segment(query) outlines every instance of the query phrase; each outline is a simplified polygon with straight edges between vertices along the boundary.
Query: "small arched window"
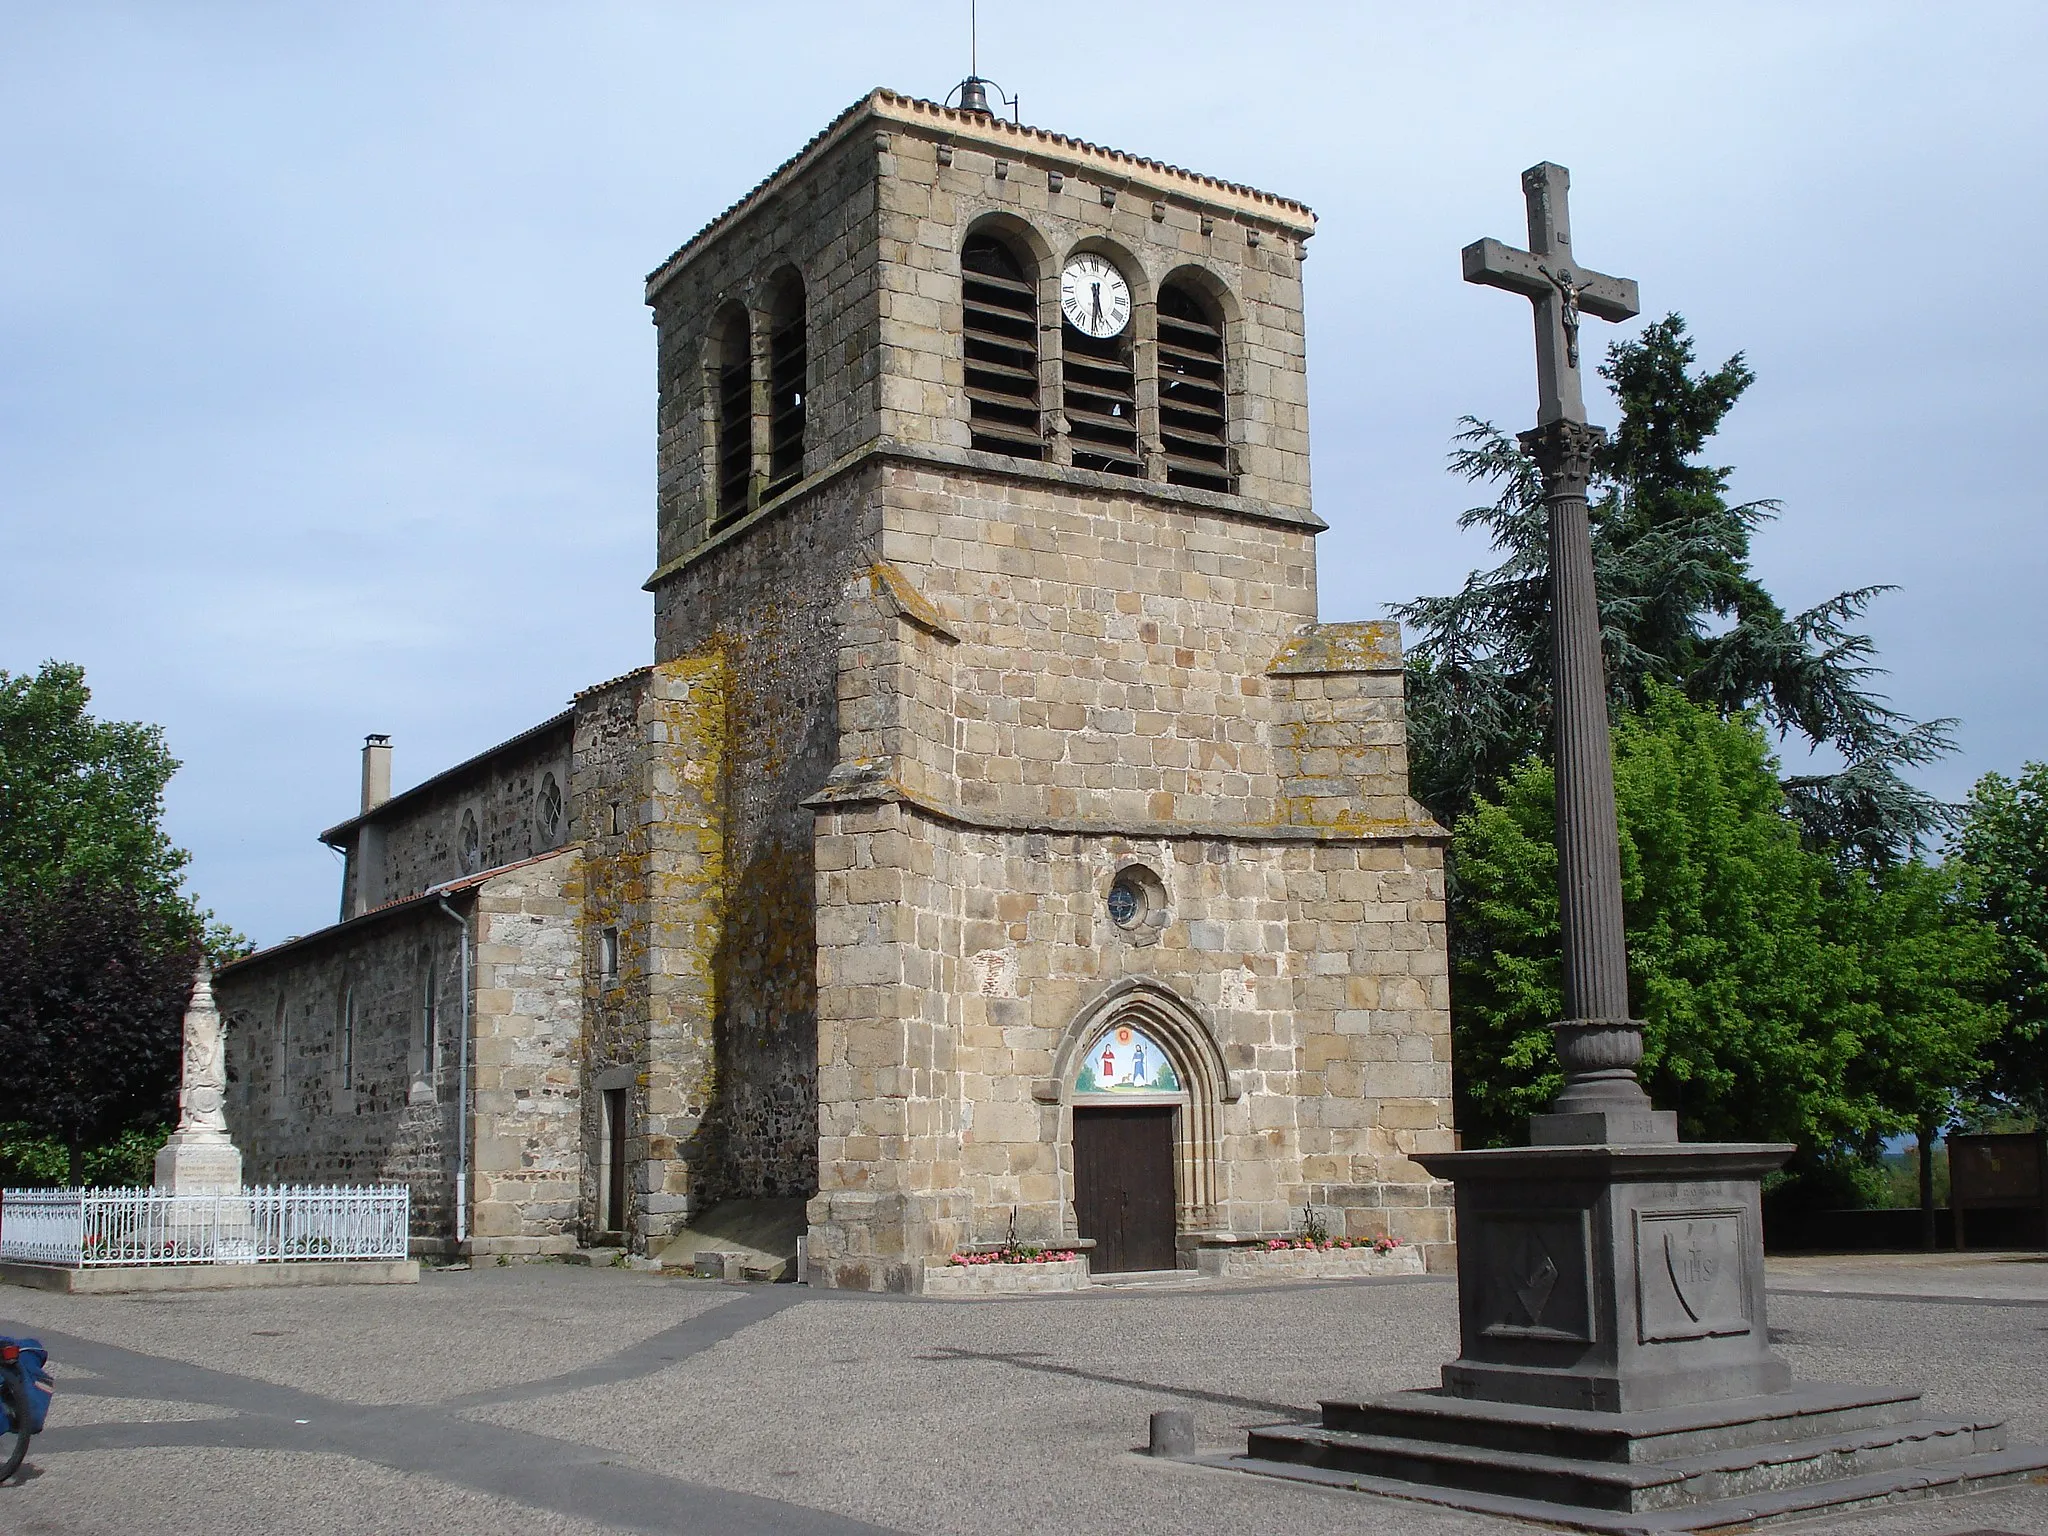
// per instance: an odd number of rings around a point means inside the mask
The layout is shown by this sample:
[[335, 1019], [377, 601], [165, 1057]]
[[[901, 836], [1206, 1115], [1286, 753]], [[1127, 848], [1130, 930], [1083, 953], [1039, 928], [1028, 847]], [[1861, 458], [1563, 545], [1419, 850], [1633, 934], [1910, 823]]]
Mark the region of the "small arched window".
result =
[[1222, 320], [1206, 300], [1186, 283], [1170, 282], [1162, 288], [1157, 305], [1160, 431], [1170, 483], [1221, 491], [1231, 491], [1227, 439], [1227, 397]]
[[1011, 248], [991, 234], [970, 235], [962, 250], [964, 357], [972, 448], [1034, 459], [1042, 458], [1044, 450], [1039, 402], [1037, 288]]
[[807, 372], [807, 349], [805, 295], [801, 280], [792, 272], [778, 285], [769, 310], [769, 370], [770, 466], [764, 498], [778, 494], [801, 479], [804, 461]]
[[560, 842], [563, 828], [564, 814], [563, 796], [555, 775], [550, 771], [544, 774], [536, 799], [536, 822], [539, 846], [551, 849]]
[[713, 528], [733, 521], [748, 512], [753, 468], [752, 372], [750, 338], [745, 312], [734, 305], [720, 320], [715, 335], [714, 377], [717, 407], [716, 454], [716, 509]]

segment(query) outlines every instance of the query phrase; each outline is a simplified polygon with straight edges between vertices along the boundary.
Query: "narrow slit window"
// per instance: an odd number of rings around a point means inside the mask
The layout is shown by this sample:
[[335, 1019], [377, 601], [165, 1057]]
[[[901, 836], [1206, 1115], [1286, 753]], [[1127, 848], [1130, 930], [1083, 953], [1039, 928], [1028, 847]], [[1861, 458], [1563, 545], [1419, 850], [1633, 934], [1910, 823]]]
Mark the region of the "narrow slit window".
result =
[[716, 362], [717, 416], [717, 509], [714, 527], [731, 522], [748, 512], [753, 467], [752, 374], [748, 328], [744, 314], [736, 311], [728, 315], [720, 328]]
[[354, 990], [352, 986], [345, 989], [342, 1002], [342, 1014], [339, 1049], [340, 1086], [345, 1090], [352, 1090], [355, 1084], [354, 1065], [356, 1025], [356, 998]]
[[1143, 473], [1137, 438], [1135, 377], [1130, 353], [1130, 326], [1107, 338], [1088, 337], [1068, 322], [1063, 322], [1064, 410], [1075, 467], [1130, 476]]
[[599, 931], [599, 970], [601, 979], [608, 982], [618, 980], [620, 964], [619, 930], [613, 926], [606, 926]]
[[1037, 289], [1009, 247], [989, 235], [970, 236], [962, 252], [965, 376], [973, 448], [1033, 459], [1043, 458], [1044, 448], [1039, 403]]
[[1187, 287], [1170, 283], [1162, 289], [1158, 304], [1158, 341], [1160, 430], [1168, 479], [1171, 483], [1227, 492], [1232, 490], [1227, 441], [1227, 396], [1223, 333], [1220, 319]]
[[420, 1056], [424, 1071], [430, 1080], [437, 1079], [439, 1070], [439, 983], [433, 955], [429, 952], [422, 977]]
[[801, 282], [791, 277], [781, 288], [770, 314], [770, 467], [765, 496], [773, 497], [802, 478], [805, 446], [807, 355], [805, 300]]

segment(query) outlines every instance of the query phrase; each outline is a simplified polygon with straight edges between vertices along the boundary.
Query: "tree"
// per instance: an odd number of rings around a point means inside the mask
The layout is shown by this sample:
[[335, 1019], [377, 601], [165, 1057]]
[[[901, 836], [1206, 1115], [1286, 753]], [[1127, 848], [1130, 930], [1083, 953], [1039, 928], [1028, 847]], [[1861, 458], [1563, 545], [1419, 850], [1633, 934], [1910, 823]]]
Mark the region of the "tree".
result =
[[[1623, 715], [1617, 726], [1615, 775], [1630, 956], [1630, 1007], [1645, 1023], [1642, 1077], [1657, 1103], [1676, 1110], [1687, 1138], [1788, 1140], [1800, 1144], [1807, 1169], [1872, 1153], [1883, 1136], [1915, 1128], [1978, 1069], [1976, 1052], [1998, 1023], [1980, 995], [1997, 971], [1990, 933], [1960, 906], [1952, 877], [1911, 861], [1876, 871], [1843, 869], [1803, 844], [1761, 725], [1748, 713], [1729, 718], [1651, 680], [1642, 711]], [[1519, 1142], [1525, 1116], [1545, 1107], [1561, 1085], [1548, 1025], [1562, 1015], [1552, 769], [1532, 756], [1508, 774], [1498, 801], [1481, 796], [1454, 831], [1462, 920], [1453, 927], [1453, 996], [1460, 1123], [1471, 1143]]]
[[1969, 900], [1977, 913], [1997, 931], [2003, 954], [2008, 1028], [1994, 1046], [1985, 1088], [1994, 1096], [2039, 1121], [2048, 1118], [2048, 763], [2028, 762], [2015, 780], [1992, 772], [1979, 780], [1964, 807], [1954, 843], [1954, 854], [1964, 871]]
[[175, 1105], [182, 1012], [202, 944], [219, 961], [247, 951], [247, 942], [200, 909], [181, 884], [188, 857], [161, 827], [164, 791], [177, 766], [157, 726], [94, 719], [82, 668], [52, 660], [31, 676], [0, 673], [0, 1060], [6, 1064], [6, 1098], [0, 1101], [0, 1128], [26, 1126], [63, 1144], [72, 1183], [82, 1178], [86, 1154], [104, 1142], [162, 1123]]
[[0, 896], [0, 1061], [7, 1062], [7, 1105], [0, 1119], [27, 1125], [56, 1140], [67, 1150], [71, 1184], [82, 1181], [86, 1150], [134, 1128], [164, 1121], [175, 1107], [183, 1014], [201, 950], [187, 913], [81, 874], [71, 876], [54, 891], [10, 888]]
[[[1949, 721], [1911, 722], [1869, 691], [1874, 644], [1850, 626], [1884, 587], [1848, 590], [1802, 613], [1787, 616], [1749, 569], [1751, 536], [1778, 509], [1775, 502], [1729, 503], [1728, 469], [1698, 462], [1709, 440], [1755, 377], [1739, 354], [1711, 372], [1697, 372], [1684, 320], [1675, 314], [1648, 327], [1638, 340], [1612, 345], [1600, 370], [1621, 405], [1621, 424], [1597, 458], [1590, 516], [1612, 708], [1641, 709], [1652, 685], [1666, 685], [1729, 716], [1750, 710], [1773, 731], [1840, 754], [1842, 770], [1786, 780], [1787, 800], [1813, 845], [1839, 848], [1874, 864], [1906, 858], [1945, 825], [1946, 807], [1905, 781], [1901, 772], [1952, 751]], [[1551, 710], [1547, 527], [1534, 460], [1492, 425], [1466, 417], [1451, 464], [1468, 481], [1498, 488], [1495, 501], [1464, 513], [1460, 526], [1486, 528], [1504, 560], [1447, 597], [1423, 597], [1393, 610], [1412, 630], [1408, 686], [1414, 793], [1447, 826], [1547, 742]]]
[[75, 880], [127, 889], [144, 901], [167, 906], [185, 902], [178, 883], [189, 856], [173, 845], [160, 826], [165, 788], [179, 765], [166, 749], [159, 726], [96, 720], [87, 713], [90, 696], [81, 667], [51, 660], [31, 676], [0, 673], [0, 879], [10, 891], [55, 892]]

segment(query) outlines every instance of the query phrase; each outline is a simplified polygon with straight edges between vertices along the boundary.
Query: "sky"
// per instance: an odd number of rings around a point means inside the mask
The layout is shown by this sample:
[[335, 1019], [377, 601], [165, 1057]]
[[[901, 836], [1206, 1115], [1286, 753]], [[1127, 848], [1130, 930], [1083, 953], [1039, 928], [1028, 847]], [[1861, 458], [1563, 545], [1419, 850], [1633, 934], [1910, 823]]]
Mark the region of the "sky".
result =
[[[575, 690], [651, 659], [655, 378], [644, 274], [872, 86], [941, 98], [968, 70], [967, 0], [773, 5], [450, 3], [52, 5], [0, 0], [0, 671], [82, 663], [100, 716], [160, 722], [179, 760], [166, 814], [200, 902], [261, 943], [334, 920], [340, 868], [315, 834], [354, 811], [363, 734], [391, 734], [400, 789], [558, 711]], [[1305, 200], [1321, 219], [1305, 269], [1323, 618], [1378, 618], [1386, 604], [1451, 589], [1490, 552], [1455, 520], [1473, 497], [1443, 466], [1460, 415], [1526, 427], [1536, 411], [1528, 305], [1460, 281], [1459, 249], [1483, 234], [1522, 244], [1521, 169], [1546, 158], [1571, 168], [1574, 244], [1588, 265], [1640, 281], [1646, 319], [1682, 311], [1708, 365], [1741, 351], [1758, 378], [1712, 448], [1738, 496], [1784, 503], [1755, 545], [1756, 570], [1787, 608], [1872, 582], [1897, 584], [1869, 614], [1893, 704], [1915, 717], [1956, 716], [1961, 752], [1921, 777], [1944, 797], [2047, 753], [2041, 447], [2048, 404], [2047, 7], [2031, 4], [1215, 4], [981, 3], [980, 72], [1021, 96], [1025, 122]], [[1591, 419], [1612, 425], [1612, 401], [1589, 390]], [[1634, 331], [1587, 322], [1595, 346]]]

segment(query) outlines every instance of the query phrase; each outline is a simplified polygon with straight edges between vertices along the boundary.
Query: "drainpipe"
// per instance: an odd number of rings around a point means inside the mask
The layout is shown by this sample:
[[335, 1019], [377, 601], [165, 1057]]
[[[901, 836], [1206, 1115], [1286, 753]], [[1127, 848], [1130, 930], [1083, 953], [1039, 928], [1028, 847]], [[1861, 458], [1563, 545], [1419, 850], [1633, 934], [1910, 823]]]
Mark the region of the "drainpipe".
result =
[[460, 926], [461, 1021], [458, 1052], [457, 1162], [455, 1212], [455, 1240], [459, 1251], [466, 1253], [469, 1237], [469, 1067], [471, 1020], [471, 983], [470, 930], [468, 921], [453, 909], [444, 893], [439, 899], [439, 910]]

